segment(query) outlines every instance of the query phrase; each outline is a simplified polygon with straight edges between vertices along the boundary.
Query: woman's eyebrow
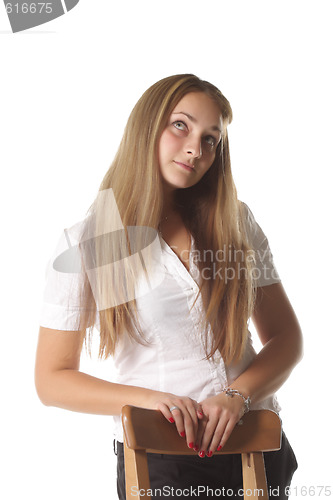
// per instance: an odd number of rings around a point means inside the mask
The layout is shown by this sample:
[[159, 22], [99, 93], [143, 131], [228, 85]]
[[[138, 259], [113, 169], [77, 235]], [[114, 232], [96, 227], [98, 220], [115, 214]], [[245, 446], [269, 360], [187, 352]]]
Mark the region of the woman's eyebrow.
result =
[[[171, 114], [182, 114], [188, 117], [193, 123], [197, 123], [197, 119], [193, 117], [193, 116], [186, 112], [181, 111], [177, 112], [176, 111]], [[220, 133], [221, 133], [221, 129], [217, 126], [215, 125], [211, 127], [212, 130], [217, 131]]]

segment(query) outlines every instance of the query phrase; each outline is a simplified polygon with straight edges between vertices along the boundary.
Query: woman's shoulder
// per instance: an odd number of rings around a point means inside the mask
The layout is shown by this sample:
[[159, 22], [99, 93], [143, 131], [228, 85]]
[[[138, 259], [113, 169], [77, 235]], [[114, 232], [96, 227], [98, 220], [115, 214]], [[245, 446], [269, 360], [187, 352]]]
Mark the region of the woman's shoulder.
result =
[[249, 244], [253, 249], [267, 252], [268, 253], [270, 252], [268, 240], [266, 234], [258, 223], [249, 206], [245, 203], [240, 201], [239, 203], [240, 207], [240, 224], [241, 230], [245, 236]]
[[240, 217], [243, 222], [252, 224], [256, 222], [253, 214], [251, 210], [247, 204], [243, 201], [239, 200], [239, 209]]
[[241, 229], [245, 234], [248, 240], [251, 241], [259, 234], [263, 235], [263, 233], [252, 212], [248, 205], [244, 201], [239, 201], [239, 216]]

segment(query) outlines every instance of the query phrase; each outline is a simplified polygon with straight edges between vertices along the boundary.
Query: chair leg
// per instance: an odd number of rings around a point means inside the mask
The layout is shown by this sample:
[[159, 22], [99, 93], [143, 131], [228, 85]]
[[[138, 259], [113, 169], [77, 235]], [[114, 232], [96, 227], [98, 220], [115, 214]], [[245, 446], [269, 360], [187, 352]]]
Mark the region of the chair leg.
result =
[[259, 500], [268, 500], [267, 484], [266, 479], [264, 460], [262, 452], [256, 452], [254, 453], [243, 453], [242, 456], [243, 481], [244, 499]]
[[126, 488], [126, 500], [151, 500], [151, 497], [147, 493], [150, 487], [148, 468], [147, 455], [145, 450], [133, 450], [128, 448], [126, 444], [126, 440], [124, 440], [124, 456], [125, 466]]

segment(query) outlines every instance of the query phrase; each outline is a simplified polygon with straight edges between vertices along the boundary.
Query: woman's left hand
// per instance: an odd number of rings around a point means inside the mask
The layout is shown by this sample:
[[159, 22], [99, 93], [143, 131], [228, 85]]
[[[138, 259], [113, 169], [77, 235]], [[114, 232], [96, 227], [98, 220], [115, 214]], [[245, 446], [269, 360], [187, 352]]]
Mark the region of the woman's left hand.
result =
[[208, 398], [200, 403], [205, 418], [200, 422], [197, 437], [197, 441], [199, 449], [199, 456], [202, 457], [206, 454], [209, 458], [217, 449], [219, 451], [225, 444], [229, 437], [234, 427], [244, 414], [244, 402], [242, 398], [236, 395], [233, 397], [227, 396], [224, 392], [218, 395]]

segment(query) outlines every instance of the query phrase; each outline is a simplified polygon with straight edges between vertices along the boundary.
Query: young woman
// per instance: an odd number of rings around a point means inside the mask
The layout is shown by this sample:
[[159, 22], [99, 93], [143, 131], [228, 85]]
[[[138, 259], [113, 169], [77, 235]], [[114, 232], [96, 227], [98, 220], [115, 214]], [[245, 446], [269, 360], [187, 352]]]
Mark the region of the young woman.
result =
[[[232, 489], [236, 497], [243, 483], [239, 457], [214, 455], [224, 445], [237, 422], [248, 409], [265, 408], [280, 412], [274, 393], [286, 380], [301, 356], [301, 334], [298, 322], [275, 269], [267, 240], [248, 207], [238, 200], [230, 167], [227, 128], [232, 119], [230, 104], [216, 87], [192, 75], [176, 75], [159, 81], [145, 92], [130, 115], [119, 150], [101, 185], [100, 191], [85, 221], [64, 233], [49, 269], [36, 360], [36, 387], [42, 403], [75, 411], [114, 415], [118, 455], [118, 492], [121, 499], [125, 499], [122, 440], [120, 414], [123, 406], [127, 404], [160, 410], [194, 451], [193, 457], [149, 456], [149, 464], [152, 488], [174, 487], [184, 489], [204, 485], [211, 488]], [[88, 341], [93, 327], [100, 331], [100, 356], [113, 356], [118, 372], [117, 380], [111, 383], [79, 372], [80, 353], [84, 340]], [[293, 452], [284, 434], [281, 451], [264, 454], [269, 489], [279, 488], [279, 498], [286, 498], [285, 491], [297, 466]], [[263, 346], [257, 355], [253, 349], [247, 323], [251, 316]]]

